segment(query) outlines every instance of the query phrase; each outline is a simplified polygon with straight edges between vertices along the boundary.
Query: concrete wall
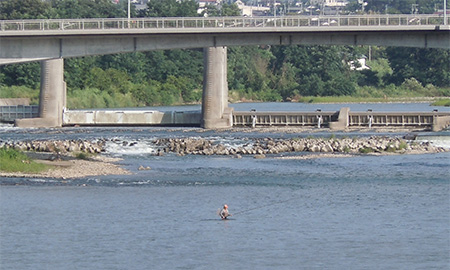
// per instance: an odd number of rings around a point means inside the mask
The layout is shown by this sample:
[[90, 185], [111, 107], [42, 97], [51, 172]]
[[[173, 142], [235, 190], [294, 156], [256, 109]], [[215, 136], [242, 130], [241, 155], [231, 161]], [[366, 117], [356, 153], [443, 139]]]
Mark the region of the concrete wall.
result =
[[181, 125], [200, 126], [201, 120], [201, 112], [198, 111], [180, 112], [175, 111], [171, 112], [165, 112], [145, 110], [122, 111], [118, 110], [93, 110], [91, 111], [66, 111], [63, 115], [63, 125], [122, 125]]

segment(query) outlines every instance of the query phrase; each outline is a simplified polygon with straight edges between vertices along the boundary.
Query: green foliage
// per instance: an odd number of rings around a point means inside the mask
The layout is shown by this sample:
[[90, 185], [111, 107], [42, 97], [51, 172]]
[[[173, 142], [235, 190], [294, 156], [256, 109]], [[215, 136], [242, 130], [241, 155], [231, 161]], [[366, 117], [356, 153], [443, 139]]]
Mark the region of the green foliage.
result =
[[371, 153], [375, 152], [373, 151], [375, 150], [369, 147], [363, 147], [365, 148], [361, 148], [360, 147], [359, 152], [363, 154]]
[[237, 16], [241, 15], [241, 11], [240, 10], [236, 4], [237, 3], [229, 4], [225, 4], [227, 3], [223, 4], [222, 5], [222, 11], [220, 15], [223, 16]]
[[48, 2], [40, 0], [9, 0], [5, 1], [0, 1], [0, 20], [27, 19], [37, 19], [48, 18], [47, 14], [50, 8], [50, 6]]
[[152, 81], [144, 84], [134, 85], [131, 91], [132, 95], [136, 100], [140, 101], [142, 105], [147, 106], [149, 106], [153, 104], [159, 104], [160, 102], [160, 98], [158, 88], [159, 90], [160, 84], [160, 83], [156, 81]]
[[55, 18], [103, 18], [124, 17], [127, 15], [120, 5], [115, 5], [109, 0], [53, 0], [49, 1], [35, 0], [5, 0], [0, 2], [0, 19], [32, 19]]
[[17, 150], [3, 147], [4, 148], [0, 148], [0, 171], [11, 172], [37, 173], [47, 169], [48, 167], [45, 165], [36, 163], [29, 158], [23, 153]]
[[75, 158], [83, 160], [89, 160], [93, 154], [88, 153], [84, 152], [79, 152], [74, 154]]
[[38, 89], [34, 89], [24, 86], [0, 86], [0, 98], [29, 98], [30, 100], [30, 104], [38, 104], [39, 102], [39, 98], [40, 90]]
[[450, 107], [450, 99], [440, 99], [435, 102], [430, 105], [434, 106], [443, 106]]
[[126, 17], [125, 11], [118, 5], [113, 4], [111, 0], [94, 0], [96, 1], [88, 0], [51, 0], [51, 6], [52, 18], [105, 18]]
[[73, 58], [69, 58], [64, 60], [64, 75], [69, 91], [73, 89], [79, 89], [83, 88], [91, 82], [96, 79], [91, 72], [92, 69], [97, 66], [99, 61], [99, 57], [95, 56], [89, 56], [91, 57]]
[[228, 77], [229, 87], [246, 93], [253, 96], [252, 98], [268, 101], [271, 100], [278, 99], [279, 95], [278, 93], [276, 98], [270, 86], [272, 77], [268, 69], [270, 62], [273, 58], [271, 52], [263, 48], [254, 46], [248, 46], [244, 47], [235, 47], [229, 48], [228, 61]]
[[386, 50], [387, 56], [392, 68], [393, 72], [390, 78], [390, 82], [400, 85], [402, 83], [407, 79], [414, 78], [418, 80], [422, 85], [431, 84], [441, 87], [450, 85], [450, 50], [440, 49], [403, 48], [388, 47]]
[[0, 84], [9, 86], [18, 85], [25, 86], [31, 88], [37, 88], [40, 83], [40, 64], [37, 62], [33, 62], [31, 63], [25, 63], [15, 64], [0, 66], [0, 74], [2, 74]]
[[355, 92], [356, 88], [356, 77], [352, 73], [349, 66], [346, 62], [356, 59], [357, 53], [349, 47], [343, 46], [274, 46], [271, 51], [275, 57], [271, 64], [271, 68], [277, 76], [283, 78], [288, 76], [295, 82], [288, 84], [284, 83], [280, 84], [290, 89], [277, 89], [283, 94], [283, 98], [286, 100], [297, 95], [310, 95], [314, 96], [329, 95], [333, 96], [338, 95], [349, 95]]
[[198, 5], [195, 0], [184, 0], [180, 1], [174, 0], [159, 0], [157, 1], [149, 1], [147, 4], [147, 9], [143, 10], [140, 14], [140, 16], [145, 17], [196, 17], [200, 15], [197, 13]]
[[397, 149], [398, 150], [406, 150], [408, 146], [407, 142], [403, 140], [401, 140], [399, 145]]
[[112, 94], [106, 91], [102, 91], [96, 88], [88, 88], [84, 89], [77, 89], [72, 91], [68, 93], [67, 100], [67, 107], [70, 109], [79, 109], [102, 108], [111, 108], [130, 107], [134, 107], [139, 105], [133, 95], [129, 93], [124, 94], [120, 93], [114, 93]]

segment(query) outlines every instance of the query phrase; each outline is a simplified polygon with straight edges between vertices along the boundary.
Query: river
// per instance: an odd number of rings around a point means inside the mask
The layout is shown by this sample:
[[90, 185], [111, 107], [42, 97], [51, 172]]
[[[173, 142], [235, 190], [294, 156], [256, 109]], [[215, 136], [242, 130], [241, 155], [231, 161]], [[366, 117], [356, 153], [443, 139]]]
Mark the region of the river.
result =
[[[205, 137], [236, 144], [253, 137], [331, 136], [326, 131], [311, 134], [232, 132], [205, 131], [197, 128], [157, 128], [153, 127], [33, 129], [24, 129], [2, 126], [0, 132], [1, 140], [108, 138], [107, 155], [122, 157], [120, 164], [131, 171], [134, 175], [89, 177], [81, 179], [0, 178], [0, 269], [450, 269], [450, 152], [418, 155], [357, 156], [346, 158], [278, 159], [274, 155], [260, 160], [246, 155], [241, 159], [218, 156], [156, 156], [153, 139], [163, 137]], [[409, 110], [426, 111], [434, 109], [427, 104], [354, 104], [351, 110]], [[296, 104], [263, 103], [259, 104], [236, 104], [237, 110], [283, 110], [298, 109]], [[437, 133], [419, 133], [419, 138], [450, 147], [449, 130]], [[217, 217], [217, 210], [226, 203], [235, 215], [224, 222]], [[302, 104], [308, 109], [337, 110], [342, 104]], [[187, 106], [184, 110], [197, 109], [197, 106]], [[337, 134], [337, 136], [354, 136], [358, 134]], [[141, 165], [151, 170], [137, 170]]]

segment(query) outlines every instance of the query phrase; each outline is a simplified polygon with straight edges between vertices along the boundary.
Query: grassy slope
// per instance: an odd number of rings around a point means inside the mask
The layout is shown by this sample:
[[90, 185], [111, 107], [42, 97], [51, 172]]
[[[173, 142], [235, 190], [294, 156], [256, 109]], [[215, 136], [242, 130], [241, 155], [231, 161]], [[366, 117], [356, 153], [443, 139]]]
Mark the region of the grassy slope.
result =
[[44, 171], [48, 169], [47, 165], [37, 163], [32, 160], [26, 155], [18, 150], [6, 148], [0, 148], [0, 171], [9, 172], [37, 173], [38, 172]]

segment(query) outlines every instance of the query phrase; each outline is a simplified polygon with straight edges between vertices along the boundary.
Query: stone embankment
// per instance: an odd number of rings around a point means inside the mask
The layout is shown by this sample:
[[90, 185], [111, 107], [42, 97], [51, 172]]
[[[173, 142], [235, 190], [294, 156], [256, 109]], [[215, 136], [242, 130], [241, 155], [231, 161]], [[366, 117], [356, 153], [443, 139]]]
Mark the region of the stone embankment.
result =
[[346, 153], [350, 154], [363, 153], [431, 153], [448, 151], [448, 149], [434, 146], [430, 143], [424, 142], [407, 141], [401, 138], [384, 137], [375, 136], [366, 138], [309, 138], [283, 139], [273, 139], [271, 138], [257, 139], [243, 145], [237, 146], [231, 146], [211, 141], [211, 140], [200, 138], [181, 138], [159, 139], [154, 143], [161, 148], [159, 155], [166, 153], [175, 153], [180, 156], [185, 155], [262, 155], [295, 152], [332, 153]]
[[121, 159], [108, 157], [101, 155], [84, 155], [82, 159], [74, 157], [74, 154], [82, 153], [95, 154], [100, 153], [105, 151], [105, 141], [100, 141], [94, 142], [82, 140], [51, 140], [43, 141], [6, 142], [0, 141], [0, 148], [5, 147], [14, 148], [23, 151], [35, 161], [41, 163], [52, 166], [47, 170], [39, 173], [5, 172], [0, 172], [0, 176], [7, 177], [44, 177], [64, 179], [73, 178], [80, 178], [89, 176], [110, 175], [121, 175], [132, 174], [127, 170], [120, 167], [122, 166], [115, 164]]
[[26, 141], [8, 142], [4, 142], [0, 141], [0, 147], [14, 148], [23, 151], [43, 152], [60, 153], [60, 154], [82, 152], [86, 153], [95, 154], [100, 153], [105, 151], [105, 141], [98, 141], [94, 142], [83, 140], [37, 140], [35, 141]]

